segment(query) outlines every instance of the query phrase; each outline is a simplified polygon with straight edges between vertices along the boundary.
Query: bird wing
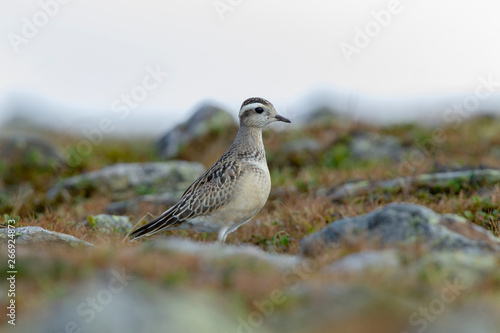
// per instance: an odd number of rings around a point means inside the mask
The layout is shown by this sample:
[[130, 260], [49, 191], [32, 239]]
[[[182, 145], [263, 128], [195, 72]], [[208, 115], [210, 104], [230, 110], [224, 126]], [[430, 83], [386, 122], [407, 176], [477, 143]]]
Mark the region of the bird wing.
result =
[[229, 202], [233, 197], [237, 182], [243, 173], [241, 162], [237, 161], [227, 161], [219, 160], [187, 189], [181, 198], [179, 202], [166, 211], [161, 215], [142, 227], [134, 231], [131, 235], [133, 240], [141, 237], [150, 235], [164, 229], [181, 223], [184, 221], [213, 213]]

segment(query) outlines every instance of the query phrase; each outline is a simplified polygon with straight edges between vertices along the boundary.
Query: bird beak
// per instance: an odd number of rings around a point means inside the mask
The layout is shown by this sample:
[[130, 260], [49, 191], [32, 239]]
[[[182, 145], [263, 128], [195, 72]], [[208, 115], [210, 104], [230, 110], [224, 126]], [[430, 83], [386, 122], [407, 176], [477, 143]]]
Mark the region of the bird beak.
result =
[[291, 123], [292, 122], [288, 119], [280, 115], [276, 115], [275, 118], [276, 120], [287, 123]]

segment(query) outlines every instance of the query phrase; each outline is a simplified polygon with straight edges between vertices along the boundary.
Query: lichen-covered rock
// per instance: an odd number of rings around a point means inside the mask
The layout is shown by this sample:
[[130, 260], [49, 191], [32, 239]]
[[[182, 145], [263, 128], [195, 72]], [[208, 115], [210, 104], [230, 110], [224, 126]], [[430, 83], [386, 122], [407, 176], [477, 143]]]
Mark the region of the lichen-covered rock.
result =
[[194, 180], [195, 180], [204, 172], [204, 167], [199, 163], [180, 161], [170, 161], [168, 162], [144, 163], [121, 163], [106, 167], [102, 169], [65, 179], [52, 188], [47, 193], [47, 199], [52, 200], [63, 194], [75, 195], [84, 194], [94, 191], [110, 194], [116, 199], [124, 200], [138, 195], [139, 194], [168, 192], [180, 196]]
[[473, 253], [491, 253], [500, 249], [499, 241], [486, 230], [463, 219], [452, 215], [440, 215], [425, 207], [412, 204], [393, 203], [362, 216], [337, 220], [319, 231], [301, 240], [301, 254], [308, 256], [313, 256], [321, 254], [325, 248], [362, 245], [366, 247], [379, 248], [417, 247], [422, 246], [433, 250], [462, 251]]
[[232, 115], [221, 109], [211, 105], [205, 105], [200, 108], [185, 122], [178, 125], [160, 138], [156, 146], [161, 156], [168, 159], [178, 156], [182, 149], [192, 141], [193, 139], [202, 137], [210, 133], [215, 132], [226, 131], [230, 128], [236, 128], [237, 125]]
[[121, 216], [113, 215], [102, 214], [94, 216], [88, 216], [86, 222], [85, 220], [84, 225], [90, 228], [98, 230], [99, 232], [107, 234], [112, 233], [127, 233], [131, 230], [133, 226], [128, 216]]
[[[57, 232], [47, 230], [40, 227], [29, 226], [27, 227], [23, 227], [15, 228], [14, 237], [15, 237], [16, 245], [25, 245], [35, 247], [41, 247], [49, 245], [66, 245], [75, 247], [78, 246], [93, 246], [93, 245], [85, 241], [79, 239], [73, 236]], [[8, 229], [0, 229], [0, 244], [7, 244], [9, 239]]]

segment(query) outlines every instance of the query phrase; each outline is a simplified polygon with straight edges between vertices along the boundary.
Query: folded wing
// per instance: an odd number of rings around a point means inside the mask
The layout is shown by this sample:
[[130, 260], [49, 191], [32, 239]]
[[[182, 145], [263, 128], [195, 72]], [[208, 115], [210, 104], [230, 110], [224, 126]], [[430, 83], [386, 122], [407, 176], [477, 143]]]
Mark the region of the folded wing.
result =
[[219, 160], [187, 189], [178, 203], [150, 222], [131, 233], [132, 240], [151, 235], [159, 231], [177, 226], [185, 221], [198, 217], [210, 215], [225, 205], [233, 198], [239, 179], [243, 173], [241, 163], [237, 161], [224, 161]]

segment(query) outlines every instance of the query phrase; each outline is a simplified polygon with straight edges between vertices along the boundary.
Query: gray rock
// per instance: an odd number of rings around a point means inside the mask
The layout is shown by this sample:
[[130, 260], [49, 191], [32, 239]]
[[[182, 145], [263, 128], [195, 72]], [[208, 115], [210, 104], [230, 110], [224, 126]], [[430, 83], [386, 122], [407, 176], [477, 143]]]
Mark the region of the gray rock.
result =
[[133, 226], [128, 216], [122, 216], [101, 214], [94, 216], [88, 216], [86, 221], [82, 223], [86, 226], [95, 229], [102, 233], [108, 234], [113, 233], [127, 233], [131, 230]]
[[195, 180], [204, 172], [204, 167], [199, 163], [180, 161], [171, 161], [167, 162], [147, 163], [121, 163], [106, 167], [102, 169], [65, 179], [52, 188], [47, 193], [47, 199], [52, 200], [64, 194], [76, 195], [95, 191], [103, 193], [112, 194], [114, 198], [125, 199], [137, 196], [141, 192], [159, 193], [166, 192], [180, 196], [194, 180]]
[[264, 262], [282, 269], [290, 269], [300, 262], [297, 256], [270, 254], [254, 246], [248, 245], [222, 245], [215, 243], [206, 243], [196, 242], [186, 239], [182, 239], [173, 237], [169, 237], [165, 239], [156, 240], [152, 242], [146, 242], [145, 245], [148, 249], [165, 250], [171, 252], [195, 255], [209, 261], [216, 260], [223, 258], [239, 258], [238, 262], [245, 260], [255, 260]]
[[[37, 247], [41, 246], [42, 247], [48, 245], [67, 245], [75, 247], [78, 246], [94, 246], [87, 242], [70, 235], [47, 230], [40, 227], [29, 226], [27, 227], [22, 227], [16, 228], [14, 233], [16, 242], [16, 245], [25, 245]], [[4, 245], [8, 243], [8, 229], [0, 229], [0, 244]]]
[[349, 148], [352, 157], [360, 160], [381, 159], [385, 159], [400, 160], [404, 150], [400, 141], [398, 138], [391, 136], [384, 136], [373, 133], [364, 133], [352, 137]]
[[348, 218], [335, 221], [321, 230], [301, 240], [301, 254], [308, 256], [319, 255], [324, 252], [325, 248], [351, 246], [362, 244], [367, 247], [382, 248], [417, 247], [421, 246], [440, 251], [464, 251], [470, 253], [491, 253], [500, 249], [499, 241], [486, 230], [453, 215], [440, 215], [425, 207], [412, 204], [393, 203], [368, 214], [352, 218]]
[[162, 157], [169, 159], [178, 156], [182, 149], [190, 143], [193, 139], [202, 137], [210, 133], [225, 131], [232, 127], [236, 129], [237, 125], [232, 115], [221, 109], [211, 105], [205, 105], [198, 109], [186, 122], [176, 126], [176, 127], [161, 137], [157, 143], [157, 149]]
[[387, 180], [371, 182], [366, 180], [358, 182], [345, 184], [327, 191], [326, 196], [333, 200], [340, 200], [354, 196], [383, 191], [392, 192], [402, 190], [409, 190], [412, 188], [425, 188], [444, 191], [459, 192], [461, 188], [469, 186], [491, 186], [500, 183], [500, 170], [490, 169], [481, 169], [479, 170], [471, 170], [426, 174], [410, 177], [403, 177]]
[[175, 195], [171, 193], [162, 193], [164, 194], [152, 195], [146, 195], [138, 197], [123, 201], [115, 202], [109, 204], [106, 208], [106, 212], [109, 214], [118, 215], [133, 214], [137, 214], [141, 211], [163, 211], [167, 209], [176, 203], [180, 199], [180, 195]]
[[299, 138], [301, 139], [296, 139], [285, 143], [282, 148], [282, 152], [286, 154], [290, 154], [291, 153], [295, 154], [310, 153], [316, 153], [322, 150], [323, 146], [320, 142], [314, 139], [310, 138]]

